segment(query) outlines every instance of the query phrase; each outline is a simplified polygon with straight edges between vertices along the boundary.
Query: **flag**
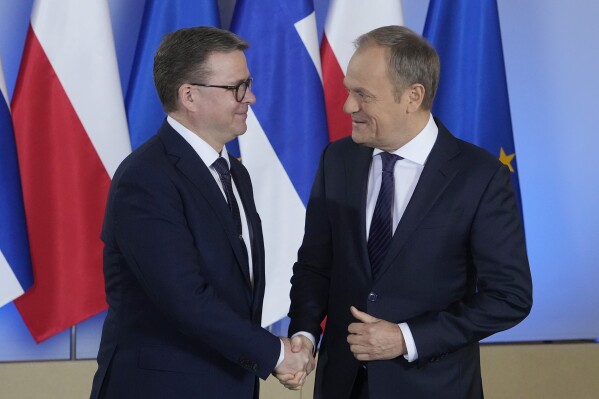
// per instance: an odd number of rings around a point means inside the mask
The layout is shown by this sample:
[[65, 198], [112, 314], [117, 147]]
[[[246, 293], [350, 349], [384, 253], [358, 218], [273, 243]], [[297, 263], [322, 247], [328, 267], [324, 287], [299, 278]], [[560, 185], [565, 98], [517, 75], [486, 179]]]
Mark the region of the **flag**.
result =
[[153, 63], [154, 55], [164, 35], [182, 28], [198, 26], [219, 26], [219, 19], [218, 6], [216, 0], [148, 0], [145, 4], [131, 75], [125, 98], [125, 104], [132, 147], [136, 148], [157, 131], [166, 115], [163, 110], [154, 85], [153, 76]]
[[0, 194], [0, 307], [14, 300], [30, 288], [33, 283], [33, 277], [30, 258], [21, 187], [14, 135], [6, 87], [1, 60], [0, 58]]
[[351, 119], [349, 115], [343, 113], [343, 106], [347, 97], [347, 93], [343, 81], [349, 61], [354, 52], [354, 41], [361, 35], [381, 26], [394, 25], [403, 25], [403, 15], [400, 0], [331, 0], [328, 11], [321, 46], [322, 67], [326, 105], [326, 111], [329, 133], [331, 141], [347, 136], [351, 134]]
[[424, 29], [424, 35], [432, 44], [439, 54], [441, 65], [440, 83], [432, 111], [453, 132], [461, 138], [484, 148], [498, 157], [500, 161], [509, 167], [518, 203], [521, 203], [505, 69], [497, 4], [495, 0], [470, 1], [466, 0], [431, 0]]
[[35, 280], [33, 287], [14, 302], [34, 339], [39, 342], [101, 311], [106, 308], [102, 270], [102, 244], [99, 238], [110, 180], [119, 163], [130, 151], [130, 147], [107, 1], [98, 0], [35, 0], [12, 104], [15, 135], [20, 169], [32, 264]]
[[230, 29], [251, 43], [246, 53], [249, 69], [254, 79], [253, 90], [258, 100], [248, 113], [248, 131], [238, 139], [242, 161], [249, 171], [253, 182], [256, 205], [261, 217], [265, 241], [266, 261], [266, 288], [262, 324], [269, 325], [285, 316], [289, 308], [290, 281], [295, 255], [302, 241], [305, 213], [305, 209], [322, 150], [328, 141], [321, 76], [315, 15], [312, 0], [287, 1], [269, 0], [237, 0]]

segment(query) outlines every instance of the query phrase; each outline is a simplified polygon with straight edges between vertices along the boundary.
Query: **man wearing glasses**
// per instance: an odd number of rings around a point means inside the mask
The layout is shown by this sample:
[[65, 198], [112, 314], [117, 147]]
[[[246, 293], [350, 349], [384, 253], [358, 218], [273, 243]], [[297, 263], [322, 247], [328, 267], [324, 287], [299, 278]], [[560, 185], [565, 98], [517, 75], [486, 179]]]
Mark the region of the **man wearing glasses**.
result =
[[272, 371], [290, 387], [299, 386], [315, 365], [310, 351], [291, 353], [288, 339], [275, 337], [260, 327], [265, 281], [263, 240], [260, 220], [255, 207], [249, 174], [239, 161], [228, 155], [225, 144], [245, 132], [248, 107], [257, 100], [251, 89], [252, 80], [243, 52], [249, 45], [234, 33], [214, 28], [198, 27], [178, 31], [165, 36], [155, 56], [154, 78], [159, 97], [168, 116], [158, 132], [121, 164], [112, 181], [101, 239], [105, 242], [104, 270], [109, 311], [104, 326], [91, 398], [258, 398], [258, 377], [266, 379]]

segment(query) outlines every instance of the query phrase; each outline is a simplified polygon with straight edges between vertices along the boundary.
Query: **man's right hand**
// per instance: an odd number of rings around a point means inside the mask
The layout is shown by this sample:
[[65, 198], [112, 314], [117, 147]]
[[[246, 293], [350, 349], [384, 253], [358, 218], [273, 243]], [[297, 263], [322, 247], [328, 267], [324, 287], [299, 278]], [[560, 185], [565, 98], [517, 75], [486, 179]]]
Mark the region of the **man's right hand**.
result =
[[315, 361], [312, 352], [312, 343], [305, 337], [295, 336], [290, 343], [289, 338], [280, 337], [284, 345], [285, 351], [285, 356], [283, 361], [274, 371], [275, 377], [287, 388], [293, 390], [299, 390], [304, 383], [307, 376], [315, 367]]

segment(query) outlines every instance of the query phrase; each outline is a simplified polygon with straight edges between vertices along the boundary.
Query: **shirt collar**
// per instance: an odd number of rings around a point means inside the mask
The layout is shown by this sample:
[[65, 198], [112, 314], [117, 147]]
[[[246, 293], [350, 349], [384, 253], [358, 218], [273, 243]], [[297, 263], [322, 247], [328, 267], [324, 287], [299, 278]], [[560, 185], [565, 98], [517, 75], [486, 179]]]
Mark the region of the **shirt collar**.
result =
[[[392, 153], [398, 155], [405, 159], [420, 165], [424, 165], [429, 154], [430, 154], [438, 135], [438, 128], [431, 114], [427, 123], [423, 130], [410, 141]], [[384, 151], [377, 148], [375, 148], [373, 152], [373, 157]]]
[[183, 137], [194, 150], [206, 165], [210, 166], [221, 156], [225, 159], [230, 169], [230, 163], [226, 146], [224, 146], [221, 155], [211, 146], [197, 135], [176, 120], [170, 116], [167, 116], [167, 121], [172, 128]]

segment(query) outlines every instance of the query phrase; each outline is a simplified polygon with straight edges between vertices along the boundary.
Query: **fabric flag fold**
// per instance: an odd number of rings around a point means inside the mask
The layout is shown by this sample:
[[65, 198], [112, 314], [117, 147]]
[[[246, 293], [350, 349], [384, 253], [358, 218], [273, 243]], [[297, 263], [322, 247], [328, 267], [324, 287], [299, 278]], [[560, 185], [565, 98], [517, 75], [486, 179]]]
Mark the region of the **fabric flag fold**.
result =
[[390, 25], [403, 25], [403, 15], [400, 0], [330, 0], [321, 47], [322, 68], [326, 103], [326, 111], [330, 140], [333, 141], [351, 134], [351, 117], [343, 113], [343, 106], [347, 96], [343, 81], [349, 61], [354, 52], [354, 41], [361, 35], [379, 27]]
[[213, 0], [173, 0], [155, 1], [146, 1], [130, 79], [125, 98], [125, 104], [132, 147], [136, 148], [150, 137], [156, 133], [166, 115], [161, 106], [153, 81], [153, 61], [155, 52], [165, 34], [183, 28], [198, 26], [219, 26], [219, 15], [217, 2]]
[[248, 116], [248, 130], [239, 140], [240, 153], [244, 164], [250, 172], [254, 188], [256, 205], [261, 217], [265, 240], [266, 260], [266, 288], [262, 324], [269, 325], [285, 316], [289, 308], [290, 281], [295, 255], [302, 239], [306, 206], [321, 151], [328, 141], [315, 16], [312, 1], [306, 0], [283, 2], [275, 0], [238, 0], [230, 29], [251, 43], [246, 53], [249, 69], [254, 79], [253, 90], [257, 97], [257, 102], [251, 109]]
[[434, 115], [438, 116], [449, 129], [461, 138], [484, 148], [496, 156], [510, 169], [512, 180], [518, 201], [522, 210], [506, 77], [497, 4], [495, 0], [482, 0], [474, 2], [466, 0], [431, 0], [424, 29], [424, 35], [432, 44], [439, 54], [441, 65], [441, 73], [440, 82], [433, 108]]
[[108, 6], [105, 1], [53, 0], [36, 0], [34, 6], [12, 104], [14, 125], [32, 262], [35, 279], [34, 286], [14, 302], [34, 339], [39, 342], [101, 311], [106, 308], [102, 270], [102, 244], [99, 237], [110, 180], [118, 165], [130, 151], [130, 146], [117, 65]]
[[8, 98], [1, 58], [0, 61], [0, 196], [0, 308], [20, 296], [32, 286], [33, 279], [26, 226], [21, 186], [14, 135]]

